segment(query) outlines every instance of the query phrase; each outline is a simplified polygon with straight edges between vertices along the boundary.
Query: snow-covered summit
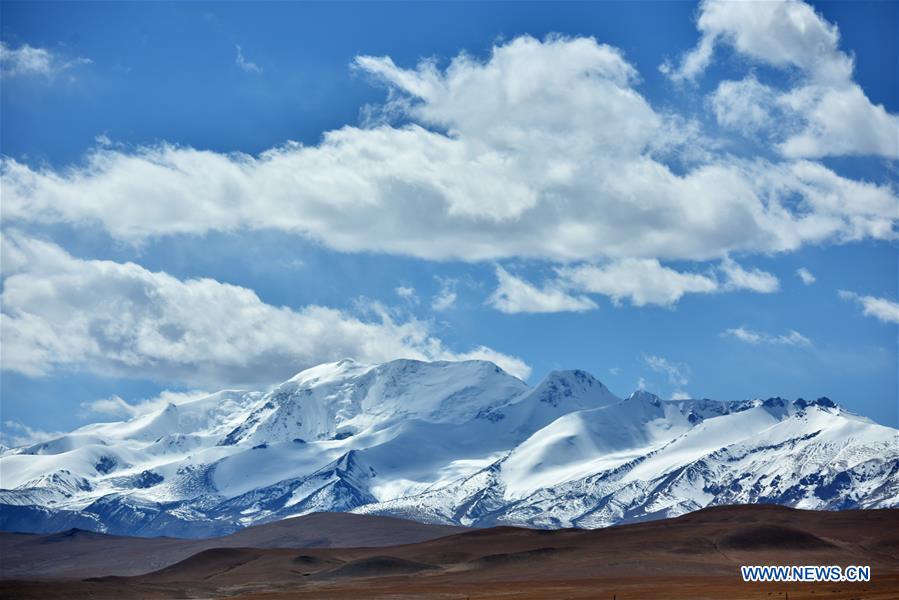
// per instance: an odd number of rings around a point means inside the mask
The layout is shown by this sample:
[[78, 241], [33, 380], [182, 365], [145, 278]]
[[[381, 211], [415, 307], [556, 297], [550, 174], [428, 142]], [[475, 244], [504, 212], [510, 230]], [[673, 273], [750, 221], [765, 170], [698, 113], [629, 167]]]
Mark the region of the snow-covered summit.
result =
[[492, 363], [484, 361], [426, 362], [411, 360], [396, 360], [380, 365], [363, 365], [347, 359], [305, 370], [275, 388], [259, 400], [247, 418], [223, 438], [220, 445], [233, 445], [246, 441], [252, 444], [283, 442], [298, 439], [309, 442], [344, 438], [406, 420], [453, 423], [464, 422], [527, 391], [527, 385]]
[[827, 398], [790, 400], [779, 398], [721, 402], [703, 399], [667, 400], [641, 389], [622, 399], [585, 371], [554, 371], [532, 388], [487, 361], [435, 362], [400, 360], [372, 366], [347, 359], [310, 368], [265, 391], [229, 390], [167, 406], [123, 422], [91, 424], [47, 442], [3, 451], [0, 465], [0, 529], [44, 531], [78, 527], [126, 534], [199, 536], [230, 531], [246, 525], [322, 510], [356, 511], [467, 525], [511, 524], [594, 527], [637, 519], [679, 514], [709, 505], [739, 502], [773, 502], [808, 508], [899, 506], [899, 431], [849, 413]]

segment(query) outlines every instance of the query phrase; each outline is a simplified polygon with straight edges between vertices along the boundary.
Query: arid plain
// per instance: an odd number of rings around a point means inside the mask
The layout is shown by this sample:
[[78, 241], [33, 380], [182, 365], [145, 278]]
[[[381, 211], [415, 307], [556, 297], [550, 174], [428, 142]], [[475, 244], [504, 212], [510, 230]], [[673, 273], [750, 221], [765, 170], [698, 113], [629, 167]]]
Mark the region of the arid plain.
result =
[[[702, 510], [679, 518], [594, 530], [535, 530], [507, 527], [473, 530], [424, 525], [392, 519], [333, 513], [313, 515], [248, 529], [231, 536], [206, 540], [119, 538], [78, 531], [52, 535], [3, 534], [0, 538], [3, 560], [0, 593], [4, 598], [324, 598], [606, 598], [617, 600], [651, 598], [822, 599], [894, 599], [899, 597], [899, 510], [815, 512], [772, 506], [729, 506]], [[741, 582], [739, 566], [745, 564], [784, 565], [871, 565], [872, 581], [863, 583], [774, 584]], [[340, 547], [352, 539], [364, 540], [368, 547]]]

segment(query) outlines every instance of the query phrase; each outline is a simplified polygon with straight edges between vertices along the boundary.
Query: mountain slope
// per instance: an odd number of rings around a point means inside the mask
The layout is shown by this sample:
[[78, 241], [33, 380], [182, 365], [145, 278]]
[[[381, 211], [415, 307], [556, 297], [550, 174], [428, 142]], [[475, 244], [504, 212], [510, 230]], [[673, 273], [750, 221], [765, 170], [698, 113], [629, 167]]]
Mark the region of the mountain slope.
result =
[[899, 506], [899, 432], [849, 413], [829, 400], [665, 401], [643, 390], [621, 400], [589, 374], [581, 371], [554, 371], [532, 389], [488, 361], [426, 362], [404, 360], [369, 366], [346, 360], [309, 369], [267, 391], [224, 391], [121, 422], [90, 425], [48, 442], [3, 451], [0, 460], [0, 529], [47, 532], [76, 527], [123, 535], [203, 537], [230, 533], [247, 526], [320, 511], [346, 511], [468, 526], [508, 524], [542, 527], [603, 527], [611, 524], [671, 516], [726, 503], [774, 503], [816, 509]]

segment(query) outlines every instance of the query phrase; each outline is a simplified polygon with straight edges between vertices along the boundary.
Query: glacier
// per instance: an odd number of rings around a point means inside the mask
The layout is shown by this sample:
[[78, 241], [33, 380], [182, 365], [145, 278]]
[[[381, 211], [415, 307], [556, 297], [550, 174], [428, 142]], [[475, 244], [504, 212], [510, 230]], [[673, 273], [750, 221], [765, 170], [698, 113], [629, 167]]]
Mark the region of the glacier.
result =
[[310, 368], [267, 390], [226, 390], [119, 422], [91, 424], [51, 440], [22, 447], [0, 449], [0, 530], [47, 533], [75, 527], [120, 535], [198, 537], [227, 534], [247, 526], [314, 512], [337, 511], [394, 516], [426, 522], [481, 527], [499, 525], [596, 528], [622, 523], [676, 516], [711, 505], [769, 503], [811, 509], [899, 507], [899, 431], [852, 413], [828, 399], [664, 400], [642, 389], [622, 399], [585, 371], [554, 371], [533, 388], [488, 361], [430, 362], [399, 360], [370, 366], [347, 359]]

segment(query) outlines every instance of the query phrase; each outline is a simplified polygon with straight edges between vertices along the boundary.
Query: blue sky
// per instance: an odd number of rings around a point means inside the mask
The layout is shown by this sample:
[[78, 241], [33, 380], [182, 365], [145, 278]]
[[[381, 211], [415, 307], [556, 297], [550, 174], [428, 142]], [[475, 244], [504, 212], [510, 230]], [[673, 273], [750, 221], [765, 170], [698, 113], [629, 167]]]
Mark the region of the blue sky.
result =
[[178, 393], [274, 383], [312, 364], [351, 355], [370, 362], [396, 357], [493, 359], [533, 383], [555, 368], [586, 368], [622, 396], [642, 386], [665, 397], [831, 397], [851, 410], [897, 425], [897, 122], [896, 3], [745, 4], [637, 3], [271, 3], [3, 3], [2, 20], [3, 292], [2, 421], [8, 441], [128, 415]]

